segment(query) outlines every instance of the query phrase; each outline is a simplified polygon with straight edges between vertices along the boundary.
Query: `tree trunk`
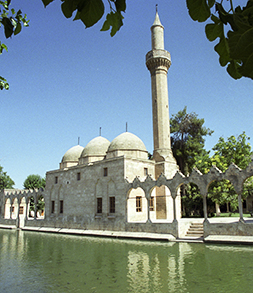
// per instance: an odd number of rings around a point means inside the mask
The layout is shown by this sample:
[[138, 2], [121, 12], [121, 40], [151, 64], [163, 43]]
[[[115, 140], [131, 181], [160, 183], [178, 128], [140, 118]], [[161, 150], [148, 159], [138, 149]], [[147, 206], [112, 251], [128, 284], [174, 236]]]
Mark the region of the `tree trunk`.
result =
[[219, 217], [221, 213], [220, 211], [220, 207], [218, 203], [215, 203], [216, 215], [217, 216]]

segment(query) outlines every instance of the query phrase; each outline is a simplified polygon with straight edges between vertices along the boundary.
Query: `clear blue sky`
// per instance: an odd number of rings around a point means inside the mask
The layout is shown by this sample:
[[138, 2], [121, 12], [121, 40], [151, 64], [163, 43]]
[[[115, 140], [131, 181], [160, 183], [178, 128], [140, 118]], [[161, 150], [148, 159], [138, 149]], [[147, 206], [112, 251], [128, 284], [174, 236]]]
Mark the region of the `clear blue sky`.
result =
[[172, 65], [168, 73], [170, 116], [187, 106], [188, 112], [195, 112], [205, 120], [205, 126], [215, 131], [206, 141], [206, 149], [210, 150], [217, 142], [220, 136], [226, 138], [232, 135], [238, 135], [245, 131], [248, 136], [253, 137], [252, 114], [253, 82], [249, 79], [233, 80], [219, 64], [217, 55], [213, 49], [215, 42], [211, 43], [205, 38], [204, 25], [192, 21], [188, 15], [185, 1], [149, 0], [127, 1], [127, 9], [124, 15], [124, 26], [112, 39], [108, 32], [99, 32], [104, 20], [86, 30], [81, 22], [64, 19], [60, 9], [60, 1], [56, 0], [45, 9], [41, 0], [26, 0], [18, 1], [12, 0], [12, 6], [25, 12], [30, 20], [30, 27], [22, 29], [22, 33], [5, 42], [2, 30], [0, 40], [8, 45], [10, 51], [1, 55], [1, 75], [8, 79], [10, 86], [10, 91], [0, 91], [1, 101], [0, 113], [1, 125], [0, 164], [16, 183], [15, 188], [23, 188], [23, 183], [28, 174], [38, 174], [44, 177], [47, 171], [57, 169], [64, 153], [79, 141], [82, 147], [99, 134], [99, 127], [102, 127], [102, 135], [111, 141], [118, 135], [125, 131], [125, 123], [128, 122], [128, 131], [134, 133], [142, 139], [148, 151], [153, 152], [151, 104], [151, 91], [150, 74], [145, 65], [145, 55], [151, 48], [151, 38], [150, 27], [153, 23], [155, 15], [155, 4], [158, 3], [160, 19], [165, 28], [165, 49], [171, 53]]

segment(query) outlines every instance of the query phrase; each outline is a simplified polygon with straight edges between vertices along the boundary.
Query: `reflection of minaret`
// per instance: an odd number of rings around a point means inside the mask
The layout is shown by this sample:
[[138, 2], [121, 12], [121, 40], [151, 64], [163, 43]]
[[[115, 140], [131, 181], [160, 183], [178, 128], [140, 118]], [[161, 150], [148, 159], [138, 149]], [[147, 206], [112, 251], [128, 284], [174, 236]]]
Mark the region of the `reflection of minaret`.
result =
[[175, 164], [175, 160], [172, 154], [171, 148], [170, 137], [170, 124], [169, 119], [168, 96], [168, 90], [167, 73], [169, 68], [171, 64], [170, 53], [164, 49], [164, 28], [161, 23], [157, 11], [156, 12], [155, 20], [151, 28], [152, 38], [152, 50], [147, 53], [146, 58], [146, 65], [151, 74], [152, 92], [152, 100], [153, 122], [154, 158], [156, 162], [166, 161]]

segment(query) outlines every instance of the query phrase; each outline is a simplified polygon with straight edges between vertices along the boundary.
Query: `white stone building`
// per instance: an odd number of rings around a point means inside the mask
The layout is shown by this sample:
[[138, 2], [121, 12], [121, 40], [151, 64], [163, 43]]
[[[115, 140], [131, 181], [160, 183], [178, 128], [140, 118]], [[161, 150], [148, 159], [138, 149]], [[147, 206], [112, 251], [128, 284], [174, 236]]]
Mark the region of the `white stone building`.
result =
[[[146, 54], [146, 65], [151, 74], [153, 123], [153, 136], [154, 144], [153, 159], [148, 159], [148, 153], [142, 140], [132, 133], [126, 132], [119, 135], [111, 142], [101, 136], [94, 138], [84, 147], [78, 145], [69, 149], [62, 158], [59, 169], [47, 172], [46, 177], [46, 189], [42, 192], [45, 202], [45, 218], [34, 225], [75, 228], [118, 230], [130, 229], [129, 222], [133, 230], [147, 228], [134, 228], [134, 223], [157, 223], [172, 222], [181, 216], [181, 205], [180, 196], [174, 196], [174, 202], [168, 187], [159, 185], [150, 188], [149, 181], [156, 181], [162, 173], [168, 180], [172, 178], [179, 169], [171, 152], [167, 73], [171, 64], [170, 55], [164, 48], [164, 29], [156, 12], [155, 20], [151, 28], [152, 50]], [[147, 187], [129, 188], [129, 184], [135, 180], [146, 181]], [[31, 195], [27, 196], [25, 203], [21, 201], [22, 196], [20, 194], [17, 209], [24, 205], [22, 209], [28, 211], [27, 206]], [[9, 194], [10, 203], [4, 212], [13, 209], [14, 192]], [[25, 225], [30, 225], [27, 220]], [[151, 231], [157, 231], [153, 227]], [[25, 221], [27, 216], [26, 212]]]
[[[58, 170], [47, 172], [46, 177], [46, 189], [44, 193], [46, 206], [45, 213], [46, 217], [58, 223], [77, 226], [86, 226], [90, 229], [96, 228], [121, 229], [124, 222], [142, 222], [163, 220], [174, 221], [172, 198], [167, 187], [155, 187], [146, 198], [144, 190], [140, 188], [127, 190], [125, 182], [132, 182], [136, 177], [143, 182], [148, 175], [155, 180], [163, 173], [168, 178], [172, 178], [178, 169], [171, 151], [168, 100], [167, 72], [171, 64], [170, 55], [164, 48], [164, 29], [159, 19], [158, 13], [156, 13], [155, 21], [151, 28], [152, 38], [152, 50], [146, 55], [146, 64], [151, 73], [153, 118], [154, 147], [153, 160], [148, 159], [148, 153], [144, 144], [141, 139], [129, 132], [122, 133], [111, 142], [101, 136], [92, 139], [84, 148], [79, 145], [73, 147], [67, 151], [63, 157]], [[178, 196], [177, 214], [180, 218], [180, 200]]]

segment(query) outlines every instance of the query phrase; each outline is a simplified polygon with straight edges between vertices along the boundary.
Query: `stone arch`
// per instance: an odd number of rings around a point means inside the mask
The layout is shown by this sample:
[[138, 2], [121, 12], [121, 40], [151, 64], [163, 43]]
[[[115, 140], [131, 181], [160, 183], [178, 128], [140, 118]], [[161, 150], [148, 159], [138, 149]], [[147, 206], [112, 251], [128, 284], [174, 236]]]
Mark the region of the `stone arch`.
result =
[[37, 218], [44, 219], [45, 213], [45, 200], [43, 194], [38, 194], [37, 197]]
[[25, 221], [27, 217], [26, 218], [27, 212], [27, 207], [26, 200], [25, 196], [23, 196], [20, 198], [19, 211], [19, 225], [20, 227], [24, 227], [25, 225]]
[[[236, 205], [238, 204], [238, 195], [235, 190], [234, 187], [233, 182], [228, 179], [223, 178], [225, 179], [219, 180], [213, 180], [209, 182], [208, 187], [208, 195], [212, 202], [214, 202], [216, 215], [218, 215], [222, 212], [230, 212], [234, 210]], [[233, 192], [233, 195], [234, 199], [231, 203], [231, 196]], [[226, 193], [231, 194], [226, 197], [225, 195]]]
[[244, 212], [252, 214], [253, 212], [253, 176], [248, 176], [244, 182], [244, 195], [245, 201], [244, 199], [245, 205], [243, 206]]
[[11, 217], [11, 200], [8, 196], [8, 198], [6, 198], [5, 203], [4, 218], [6, 219], [10, 219]]
[[128, 191], [127, 196], [127, 221], [130, 222], [145, 222], [148, 220], [147, 205], [147, 201], [144, 190], [140, 187], [136, 187], [138, 188], [133, 188]]
[[34, 195], [32, 194], [30, 195], [29, 195], [27, 199], [28, 201], [27, 209], [29, 210], [27, 210], [28, 214], [28, 220], [34, 219], [36, 215], [35, 214], [35, 204], [36, 204]]
[[[185, 190], [185, 194], [181, 193], [182, 211], [183, 218], [184, 217], [190, 217], [203, 218], [204, 216], [204, 199], [203, 195], [200, 190], [199, 185], [194, 182], [190, 181], [188, 184], [184, 184]], [[210, 207], [210, 203], [208, 206]], [[194, 198], [194, 200], [191, 199]], [[182, 188], [181, 191], [182, 192]]]
[[155, 205], [154, 210], [155, 208], [155, 214], [151, 219], [161, 220], [164, 219], [173, 221], [174, 218], [173, 213], [174, 215], [173, 208], [173, 200], [171, 196], [171, 192], [168, 186], [167, 185], [163, 185], [159, 186], [155, 185], [151, 190], [150, 195], [150, 204], [152, 200], [152, 197], [155, 203]]
[[13, 219], [17, 219], [18, 215], [18, 214], [19, 210], [18, 212], [19, 207], [18, 198], [16, 197], [14, 197], [12, 203], [11, 218]]

